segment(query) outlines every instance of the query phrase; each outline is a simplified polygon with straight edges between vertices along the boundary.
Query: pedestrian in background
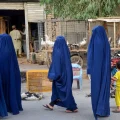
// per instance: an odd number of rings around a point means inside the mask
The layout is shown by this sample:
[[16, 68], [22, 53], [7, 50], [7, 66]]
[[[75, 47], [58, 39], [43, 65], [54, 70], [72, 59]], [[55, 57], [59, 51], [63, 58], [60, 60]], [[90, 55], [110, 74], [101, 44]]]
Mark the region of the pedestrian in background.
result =
[[12, 26], [12, 32], [11, 30], [10, 35], [12, 38], [13, 43], [15, 50], [17, 56], [18, 54], [18, 57], [21, 57], [22, 48], [22, 44], [21, 43], [22, 37], [19, 30], [17, 30], [15, 25]]

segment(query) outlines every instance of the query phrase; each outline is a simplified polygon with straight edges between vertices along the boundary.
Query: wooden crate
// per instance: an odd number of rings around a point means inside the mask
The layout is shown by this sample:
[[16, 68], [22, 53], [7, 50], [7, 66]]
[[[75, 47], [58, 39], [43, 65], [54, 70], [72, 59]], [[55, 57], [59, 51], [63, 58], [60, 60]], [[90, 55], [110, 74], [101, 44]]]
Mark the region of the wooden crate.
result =
[[46, 92], [51, 91], [52, 87], [52, 84], [47, 77], [48, 75], [48, 70], [30, 70], [26, 72], [27, 83], [27, 87], [28, 91], [34, 93], [39, 92], [37, 93], [42, 92]]

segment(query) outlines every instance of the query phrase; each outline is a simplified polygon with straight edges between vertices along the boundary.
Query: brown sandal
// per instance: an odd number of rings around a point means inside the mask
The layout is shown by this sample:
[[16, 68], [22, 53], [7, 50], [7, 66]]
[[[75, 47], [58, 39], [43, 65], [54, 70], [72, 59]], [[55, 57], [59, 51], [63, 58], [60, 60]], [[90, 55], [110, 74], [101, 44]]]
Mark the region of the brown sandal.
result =
[[66, 113], [73, 113], [73, 111], [67, 110], [66, 109]]
[[76, 113], [78, 112], [78, 109], [77, 109], [72, 112]]
[[52, 110], [54, 109], [49, 107], [51, 106], [47, 105], [44, 105], [42, 106], [50, 110]]
[[111, 111], [114, 113], [120, 113], [120, 110], [113, 110], [115, 111]]
[[66, 110], [66, 113], [77, 113], [78, 111], [78, 109], [77, 109], [73, 111], [69, 110]]

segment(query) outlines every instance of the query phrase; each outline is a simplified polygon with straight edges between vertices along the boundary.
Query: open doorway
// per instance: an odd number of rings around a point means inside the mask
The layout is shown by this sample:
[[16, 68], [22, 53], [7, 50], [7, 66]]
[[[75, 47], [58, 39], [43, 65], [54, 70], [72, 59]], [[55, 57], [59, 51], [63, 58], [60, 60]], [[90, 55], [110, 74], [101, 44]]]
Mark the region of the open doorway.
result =
[[[4, 25], [5, 28], [3, 29], [7, 30], [5, 32], [9, 34], [9, 33], [12, 29], [12, 25], [16, 25], [16, 27], [18, 30], [22, 30], [22, 24], [24, 24], [25, 23], [24, 10], [0, 10], [0, 16], [2, 19], [2, 23], [0, 24], [3, 24], [4, 22], [5, 26]], [[1, 29], [2, 29], [4, 28], [0, 28]]]
[[[25, 32], [24, 31], [24, 29], [22, 25], [24, 24], [25, 26], [25, 19], [24, 10], [0, 10], [0, 34], [5, 33], [9, 34], [12, 30], [12, 26], [15, 25], [17, 30]], [[22, 44], [21, 48], [22, 46], [21, 50], [22, 48], [22, 53], [24, 53], [23, 46]]]
[[42, 23], [29, 23], [30, 27], [30, 31], [31, 29], [30, 33], [31, 39], [30, 40], [32, 44], [31, 44], [33, 48], [34, 53], [35, 52], [38, 52], [40, 50], [41, 46], [41, 41], [42, 39], [45, 40], [45, 33], [44, 22], [40, 22]]
[[[5, 33], [9, 34], [11, 32], [13, 24], [14, 25], [15, 25], [17, 29], [24, 32], [25, 28], [23, 30], [22, 25], [23, 23], [25, 26], [25, 17], [24, 10], [0, 10], [0, 34]], [[42, 40], [46, 39], [44, 37], [45, 30], [44, 23], [42, 22], [39, 23], [35, 22], [30, 22], [28, 23], [29, 31], [28, 29], [29, 37], [29, 51], [32, 52], [38, 52], [40, 49], [41, 40], [44, 39]], [[26, 43], [25, 34], [24, 36], [24, 41], [22, 38], [22, 50], [23, 56], [27, 54]]]

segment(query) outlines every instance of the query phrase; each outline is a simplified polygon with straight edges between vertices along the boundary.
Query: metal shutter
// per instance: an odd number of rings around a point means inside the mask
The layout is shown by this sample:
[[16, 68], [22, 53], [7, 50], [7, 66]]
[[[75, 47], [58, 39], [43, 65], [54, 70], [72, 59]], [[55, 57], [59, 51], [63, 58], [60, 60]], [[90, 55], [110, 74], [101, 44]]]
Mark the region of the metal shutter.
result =
[[40, 3], [39, 2], [35, 3], [30, 3], [32, 2], [28, 3], [27, 4], [27, 10], [28, 18], [28, 22], [38, 22], [46, 19], [45, 18], [44, 6], [40, 6]]

